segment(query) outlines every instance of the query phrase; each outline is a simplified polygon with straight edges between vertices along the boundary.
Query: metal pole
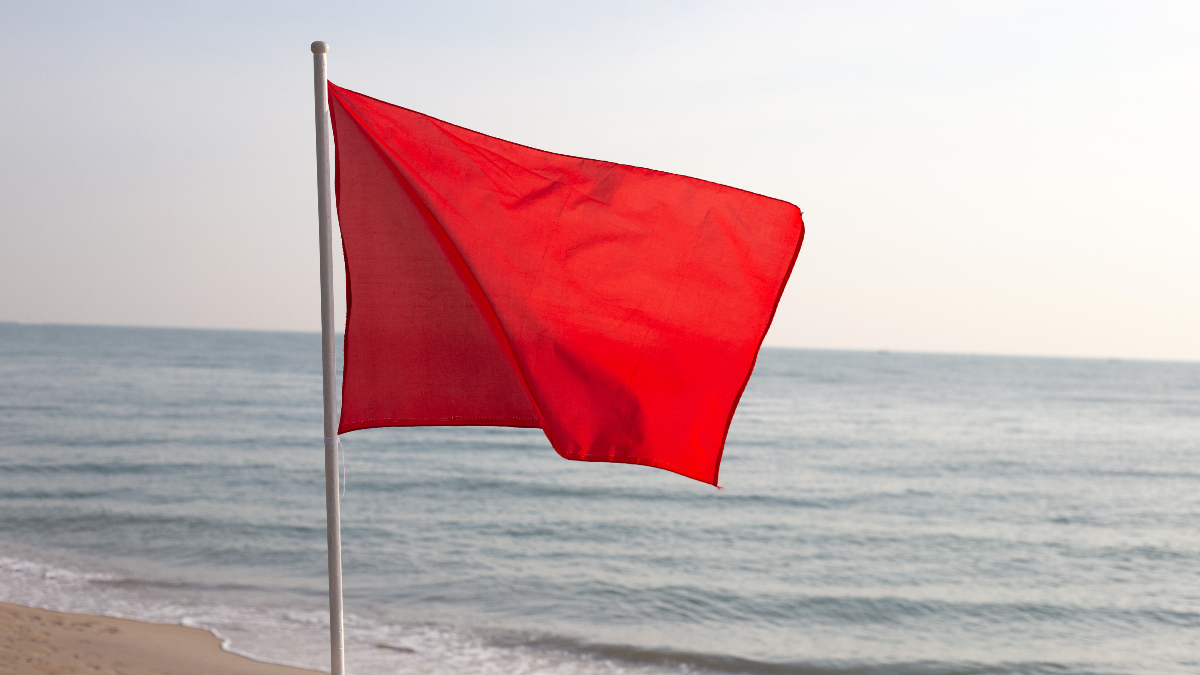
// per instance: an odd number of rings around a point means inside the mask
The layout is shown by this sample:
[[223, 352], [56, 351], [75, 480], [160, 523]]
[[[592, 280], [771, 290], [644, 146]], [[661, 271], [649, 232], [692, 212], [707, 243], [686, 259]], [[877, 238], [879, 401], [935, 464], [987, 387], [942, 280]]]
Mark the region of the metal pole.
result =
[[322, 40], [311, 44], [314, 61], [314, 72], [320, 259], [325, 461], [331, 653], [331, 675], [344, 675], [344, 637], [338, 463], [338, 445], [336, 429], [335, 368], [332, 226], [329, 144], [329, 118], [326, 55], [330, 47]]

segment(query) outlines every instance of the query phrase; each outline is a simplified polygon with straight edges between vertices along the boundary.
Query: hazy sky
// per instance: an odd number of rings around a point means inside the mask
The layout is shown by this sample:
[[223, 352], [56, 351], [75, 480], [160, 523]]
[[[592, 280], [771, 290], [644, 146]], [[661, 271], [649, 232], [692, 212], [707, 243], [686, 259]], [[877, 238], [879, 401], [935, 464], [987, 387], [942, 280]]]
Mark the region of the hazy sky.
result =
[[4, 47], [0, 182], [0, 321], [320, 330], [310, 41], [329, 40], [332, 82], [502, 138], [545, 149], [682, 173], [788, 200], [804, 209], [809, 232], [767, 344], [805, 347], [1187, 359], [1200, 358], [1200, 3], [1107, 2], [512, 2], [504, 3], [296, 2], [3, 2], [0, 26]]

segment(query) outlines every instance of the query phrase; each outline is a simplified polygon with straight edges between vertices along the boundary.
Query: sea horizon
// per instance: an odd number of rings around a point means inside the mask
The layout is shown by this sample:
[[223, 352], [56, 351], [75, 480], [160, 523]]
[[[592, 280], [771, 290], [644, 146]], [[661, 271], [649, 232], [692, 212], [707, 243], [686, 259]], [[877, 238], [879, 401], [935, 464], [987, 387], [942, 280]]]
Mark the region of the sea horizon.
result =
[[[878, 348], [859, 348], [816, 346], [796, 346], [763, 344], [761, 349], [857, 353], [887, 353], [917, 355], [1047, 359], [1144, 362], [1194, 364], [1200, 363], [1200, 359], [1123, 356], [1012, 352], [998, 352], [963, 350], [937, 350]], [[113, 323], [81, 323], [52, 321], [34, 322], [11, 320], [0, 320], [0, 325], [35, 327], [77, 327], [82, 328], [199, 331], [216, 332], [321, 335], [320, 329], [307, 330], [268, 328], [243, 328], [188, 326], [165, 326]], [[341, 340], [344, 336], [344, 330], [339, 328], [334, 334]]]

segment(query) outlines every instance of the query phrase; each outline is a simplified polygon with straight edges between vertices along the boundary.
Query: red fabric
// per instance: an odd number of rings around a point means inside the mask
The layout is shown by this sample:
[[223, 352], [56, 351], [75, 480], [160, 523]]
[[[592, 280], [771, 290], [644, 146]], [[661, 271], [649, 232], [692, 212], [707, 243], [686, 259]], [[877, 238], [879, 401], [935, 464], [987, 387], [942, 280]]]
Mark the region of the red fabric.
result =
[[716, 485], [727, 430], [805, 233], [800, 210], [788, 203], [709, 182], [641, 168], [544, 152], [481, 134], [329, 84], [336, 151], [337, 206], [347, 267], [348, 309], [340, 432], [381, 426], [486, 425], [542, 428], [555, 450], [567, 459], [648, 464]]

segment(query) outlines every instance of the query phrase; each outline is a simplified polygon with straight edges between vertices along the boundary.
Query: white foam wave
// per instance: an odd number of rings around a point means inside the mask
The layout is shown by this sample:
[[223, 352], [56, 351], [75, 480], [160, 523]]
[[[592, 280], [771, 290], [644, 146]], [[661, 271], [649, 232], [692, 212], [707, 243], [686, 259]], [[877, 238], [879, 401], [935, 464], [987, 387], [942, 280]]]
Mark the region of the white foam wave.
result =
[[[208, 630], [221, 640], [224, 650], [261, 661], [328, 672], [329, 637], [327, 616], [324, 612], [221, 604], [186, 598], [184, 593], [169, 594], [118, 574], [73, 569], [42, 561], [17, 558], [0, 554], [0, 601], [55, 611], [100, 615], [158, 623], [178, 624]], [[680, 671], [678, 667], [667, 670], [642, 664], [630, 664], [561, 651], [515, 645], [497, 645], [475, 632], [445, 625], [400, 626], [375, 622], [351, 615], [346, 616], [347, 671], [352, 675], [645, 675]]]

